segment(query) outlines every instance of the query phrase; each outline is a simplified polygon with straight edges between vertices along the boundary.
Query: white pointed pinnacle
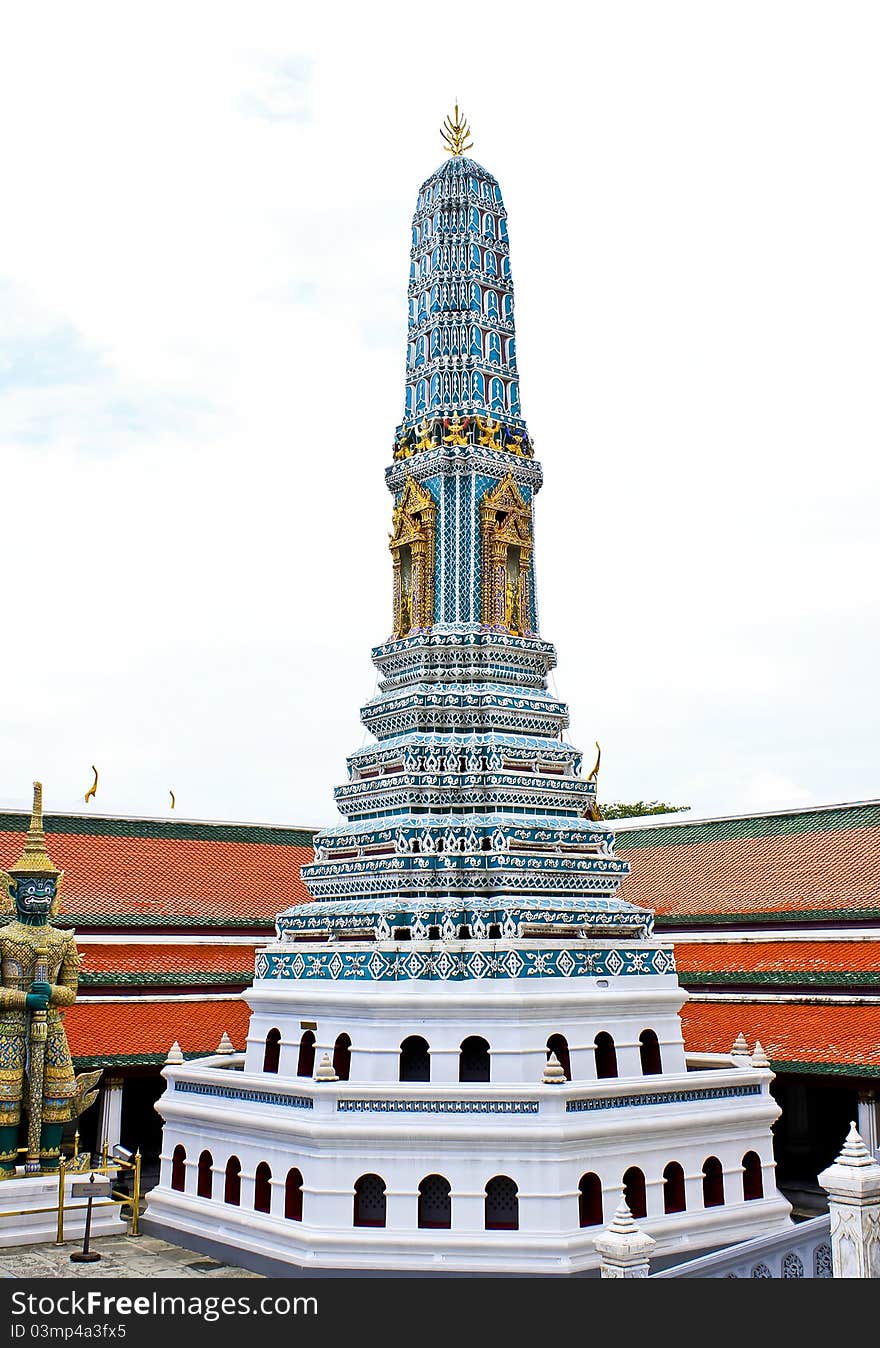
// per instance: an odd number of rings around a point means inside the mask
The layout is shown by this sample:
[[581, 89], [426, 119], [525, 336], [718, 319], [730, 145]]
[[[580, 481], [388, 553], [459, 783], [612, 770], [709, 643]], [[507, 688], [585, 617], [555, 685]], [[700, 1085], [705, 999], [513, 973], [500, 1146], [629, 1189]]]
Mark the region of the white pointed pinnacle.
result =
[[338, 1077], [336, 1073], [328, 1053], [324, 1053], [320, 1063], [314, 1074], [315, 1081], [337, 1081]]
[[547, 1084], [565, 1084], [567, 1080], [565, 1072], [556, 1055], [551, 1052], [545, 1064], [543, 1071], [543, 1081]]
[[734, 1042], [731, 1051], [732, 1056], [737, 1057], [748, 1056], [749, 1052], [747, 1040], [742, 1032], [740, 1032]]
[[218, 1054], [230, 1054], [235, 1052], [234, 1044], [225, 1030], [215, 1052]]
[[752, 1066], [761, 1069], [766, 1069], [770, 1067], [770, 1063], [762, 1046], [759, 1040], [756, 1040], [754, 1050], [751, 1056]]
[[857, 1129], [855, 1121], [852, 1121], [840, 1154], [834, 1164], [854, 1168], [860, 1168], [877, 1164], [871, 1155]]
[[170, 1048], [165, 1061], [165, 1065], [175, 1065], [184, 1063], [184, 1057], [179, 1042], [175, 1040]]
[[613, 1276], [634, 1277], [647, 1276], [650, 1256], [656, 1244], [655, 1240], [637, 1226], [623, 1194], [611, 1224], [598, 1236], [594, 1238], [593, 1244], [600, 1257], [600, 1267], [603, 1277]]
[[621, 1200], [616, 1210], [612, 1221], [607, 1230], [621, 1236], [631, 1236], [640, 1234], [640, 1229], [635, 1222], [625, 1198], [621, 1196]]

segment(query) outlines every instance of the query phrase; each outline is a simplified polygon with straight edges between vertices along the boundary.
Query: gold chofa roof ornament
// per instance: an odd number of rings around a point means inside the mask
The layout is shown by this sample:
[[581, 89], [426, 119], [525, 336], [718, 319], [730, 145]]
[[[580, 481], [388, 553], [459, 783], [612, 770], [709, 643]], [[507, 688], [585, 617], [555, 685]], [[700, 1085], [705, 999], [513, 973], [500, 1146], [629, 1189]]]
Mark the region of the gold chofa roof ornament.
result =
[[441, 128], [441, 134], [445, 142], [446, 151], [456, 156], [462, 156], [467, 149], [472, 148], [473, 142], [468, 139], [471, 133], [467, 120], [460, 115], [458, 104], [456, 99], [453, 118], [447, 116]]
[[19, 860], [8, 870], [12, 876], [45, 875], [58, 877], [62, 874], [54, 865], [47, 853], [45, 835], [43, 829], [42, 785], [41, 782], [34, 782], [32, 814], [23, 852]]

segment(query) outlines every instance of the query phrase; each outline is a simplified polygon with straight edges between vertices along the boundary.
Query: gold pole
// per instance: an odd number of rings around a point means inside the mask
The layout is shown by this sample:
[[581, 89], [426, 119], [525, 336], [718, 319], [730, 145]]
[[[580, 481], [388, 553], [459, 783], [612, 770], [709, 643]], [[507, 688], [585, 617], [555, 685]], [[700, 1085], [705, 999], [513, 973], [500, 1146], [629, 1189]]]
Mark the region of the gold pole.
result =
[[141, 1174], [141, 1155], [139, 1147], [136, 1153], [134, 1163], [131, 1224], [128, 1234], [133, 1237], [141, 1236], [139, 1229]]
[[[25, 1162], [25, 1174], [37, 1174], [40, 1169], [40, 1145], [43, 1107], [43, 1093], [48, 1022], [48, 1012], [44, 1011], [32, 1011], [28, 1035], [29, 1067], [27, 1075], [29, 1107], [28, 1146]], [[41, 946], [34, 951], [33, 981], [48, 982], [49, 947]]]
[[106, 1171], [109, 1164], [109, 1144], [107, 1138], [104, 1139], [102, 1151], [102, 1160], [101, 1164], [103, 1169]]
[[66, 1159], [62, 1155], [59, 1160], [59, 1175], [58, 1208], [56, 1240], [55, 1244], [64, 1244], [64, 1216], [65, 1194]]
[[77, 1128], [74, 1135], [73, 1146], [73, 1155], [72, 1159], [76, 1162], [79, 1152], [79, 1144], [80, 1136], [78, 1128]]

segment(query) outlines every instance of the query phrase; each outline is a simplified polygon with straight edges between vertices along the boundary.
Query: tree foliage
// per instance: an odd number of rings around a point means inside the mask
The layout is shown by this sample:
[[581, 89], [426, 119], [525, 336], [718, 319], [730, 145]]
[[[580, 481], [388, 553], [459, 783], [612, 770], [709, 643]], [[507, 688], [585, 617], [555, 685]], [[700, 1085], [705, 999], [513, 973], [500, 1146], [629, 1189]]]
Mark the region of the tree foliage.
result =
[[660, 801], [644, 801], [640, 800], [632, 803], [613, 802], [599, 805], [602, 818], [608, 820], [682, 812], [690, 809], [690, 805], [674, 805]]

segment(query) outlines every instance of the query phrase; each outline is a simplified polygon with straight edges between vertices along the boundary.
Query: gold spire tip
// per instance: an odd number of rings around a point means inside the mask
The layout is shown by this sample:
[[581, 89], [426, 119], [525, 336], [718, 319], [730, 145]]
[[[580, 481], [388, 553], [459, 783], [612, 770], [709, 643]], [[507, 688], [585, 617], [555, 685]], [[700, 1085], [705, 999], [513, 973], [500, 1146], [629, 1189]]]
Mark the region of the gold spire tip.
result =
[[453, 117], [446, 117], [441, 128], [441, 134], [445, 143], [444, 149], [455, 156], [462, 156], [466, 150], [472, 148], [473, 142], [468, 139], [471, 134], [469, 125], [466, 119], [460, 115], [458, 103], [456, 98]]

